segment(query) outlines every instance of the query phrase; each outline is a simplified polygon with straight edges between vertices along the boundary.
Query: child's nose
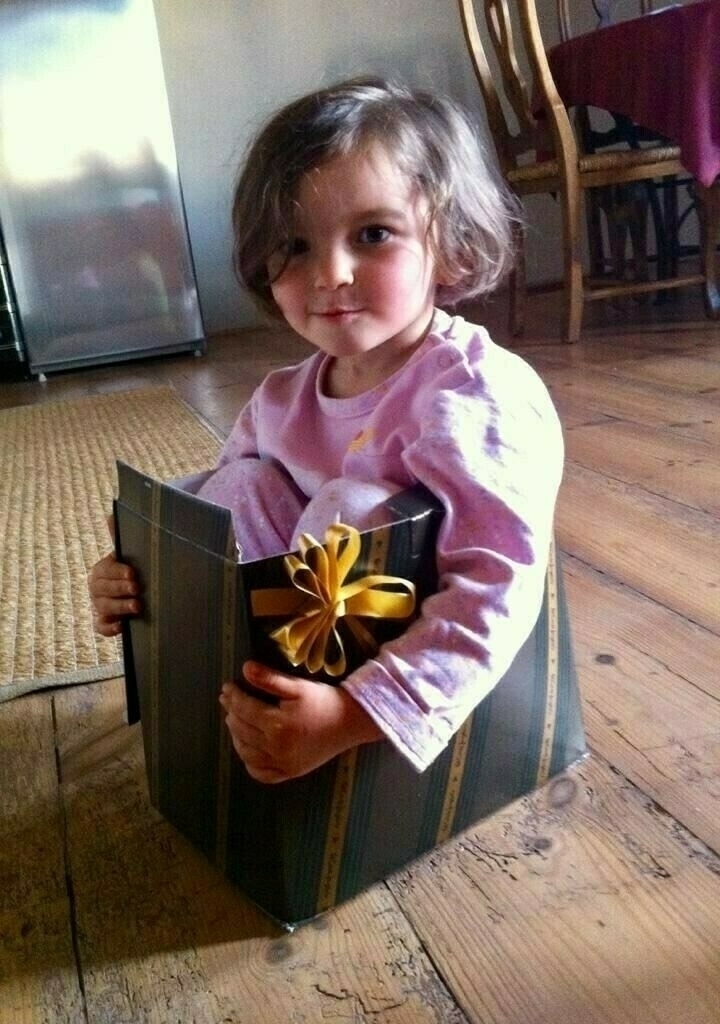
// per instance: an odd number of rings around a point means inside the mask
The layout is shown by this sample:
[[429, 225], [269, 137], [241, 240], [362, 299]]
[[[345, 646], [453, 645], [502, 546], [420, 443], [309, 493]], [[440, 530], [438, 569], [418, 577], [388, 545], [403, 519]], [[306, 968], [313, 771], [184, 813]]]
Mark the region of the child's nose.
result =
[[315, 286], [319, 288], [334, 289], [352, 282], [354, 274], [354, 261], [352, 255], [344, 246], [327, 246], [317, 253], [315, 264]]

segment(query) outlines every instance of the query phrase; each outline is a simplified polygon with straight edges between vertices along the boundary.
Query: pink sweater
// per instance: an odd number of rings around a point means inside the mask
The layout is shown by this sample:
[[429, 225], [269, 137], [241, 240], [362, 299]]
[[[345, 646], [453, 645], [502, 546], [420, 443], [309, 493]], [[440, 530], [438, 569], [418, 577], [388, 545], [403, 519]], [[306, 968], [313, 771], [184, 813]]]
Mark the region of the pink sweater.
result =
[[426, 340], [398, 372], [372, 391], [347, 399], [328, 398], [319, 390], [327, 358], [320, 352], [296, 366], [271, 372], [239, 416], [220, 457], [220, 465], [250, 455], [278, 461], [306, 496], [313, 497], [324, 483], [338, 477], [368, 481], [386, 480], [405, 487], [421, 481], [442, 503], [445, 510], [437, 547], [439, 591], [425, 600], [418, 620], [398, 639], [387, 644], [342, 684], [372, 717], [395, 746], [419, 771], [429, 766], [477, 704], [501, 678], [535, 623], [541, 605], [555, 501], [562, 474], [563, 444], [559, 420], [543, 382], [521, 358], [494, 344], [485, 330], [438, 310]]

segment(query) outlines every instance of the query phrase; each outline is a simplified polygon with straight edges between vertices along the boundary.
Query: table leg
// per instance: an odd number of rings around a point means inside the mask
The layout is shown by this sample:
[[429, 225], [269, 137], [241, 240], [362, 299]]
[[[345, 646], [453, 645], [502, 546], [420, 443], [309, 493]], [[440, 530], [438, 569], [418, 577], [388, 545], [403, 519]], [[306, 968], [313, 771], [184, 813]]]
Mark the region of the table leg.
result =
[[696, 183], [696, 192], [699, 204], [701, 235], [700, 241], [703, 270], [705, 275], [704, 295], [706, 312], [709, 317], [720, 318], [720, 292], [718, 284], [716, 248], [720, 237], [720, 178], [716, 180], [709, 188]]

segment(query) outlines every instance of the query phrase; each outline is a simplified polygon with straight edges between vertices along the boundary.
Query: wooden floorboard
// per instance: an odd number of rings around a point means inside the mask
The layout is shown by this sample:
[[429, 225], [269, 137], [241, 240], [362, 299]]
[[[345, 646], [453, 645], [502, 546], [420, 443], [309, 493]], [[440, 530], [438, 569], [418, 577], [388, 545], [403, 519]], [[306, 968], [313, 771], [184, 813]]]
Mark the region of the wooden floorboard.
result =
[[720, 407], [706, 397], [674, 390], [670, 387], [638, 380], [630, 380], [620, 374], [589, 367], [564, 367], [553, 369], [539, 367], [550, 388], [563, 421], [567, 411], [600, 414], [628, 423], [665, 429], [681, 437], [695, 438], [720, 447]]
[[566, 455], [572, 462], [660, 497], [664, 497], [720, 518], [720, 462], [717, 448], [707, 442], [679, 436], [667, 428], [619, 421], [585, 424], [566, 430]]
[[589, 565], [608, 573], [635, 590], [720, 635], [720, 592], [715, 553], [720, 549], [720, 521], [713, 516], [579, 466], [569, 462], [566, 467], [562, 493], [557, 506], [556, 525], [560, 547]]
[[626, 587], [601, 572], [566, 556], [563, 563], [588, 741], [592, 748], [710, 847], [720, 853], [720, 678], [717, 673], [719, 643], [717, 635]]
[[711, 1024], [720, 1002], [720, 862], [596, 754], [570, 777], [551, 784], [546, 791], [498, 815], [392, 880], [390, 886], [473, 1024], [545, 1024], [556, 1021], [590, 1024]]
[[[122, 686], [118, 680], [38, 694], [0, 705], [0, 1024], [207, 1024], [311, 1024], [371, 1020], [381, 1024], [545, 1024], [549, 1021], [595, 1024], [715, 1024], [720, 1003], [720, 782], [720, 473], [720, 326], [705, 319], [697, 295], [682, 295], [662, 304], [593, 304], [578, 346], [559, 345], [559, 295], [531, 297], [526, 337], [510, 341], [502, 300], [475, 312], [498, 340], [516, 348], [536, 367], [551, 389], [566, 433], [567, 467], [556, 516], [591, 757], [577, 769], [490, 819], [352, 902], [290, 935], [281, 934], [151, 809], [145, 788], [139, 732], [122, 723]], [[266, 370], [302, 358], [309, 348], [283, 330], [255, 330], [211, 340], [206, 357], [177, 356], [50, 375], [47, 383], [0, 384], [0, 408], [169, 382], [223, 437]]]
[[701, 353], [694, 352], [690, 358], [687, 354], [654, 356], [622, 364], [622, 376], [632, 380], [638, 380], [669, 387], [672, 391], [699, 395], [714, 401], [720, 400], [720, 372], [716, 360], [706, 357], [705, 351]]
[[123, 725], [124, 689], [121, 679], [66, 690], [55, 695], [59, 762], [68, 827], [68, 859], [73, 881], [79, 959], [89, 1020], [110, 1024], [255, 1022], [273, 1024], [288, 1020], [345, 1024], [348, 1020], [381, 1019], [389, 1024], [463, 1024], [464, 1019], [387, 886], [380, 884], [318, 921], [289, 936], [252, 905], [149, 806], [139, 728]]
[[32, 695], [0, 706], [0, 1024], [49, 1021], [53, 1024], [76, 1024], [83, 1021], [83, 1003], [74, 945], [75, 926], [66, 855], [65, 821], [57, 772], [52, 700], [48, 695]]

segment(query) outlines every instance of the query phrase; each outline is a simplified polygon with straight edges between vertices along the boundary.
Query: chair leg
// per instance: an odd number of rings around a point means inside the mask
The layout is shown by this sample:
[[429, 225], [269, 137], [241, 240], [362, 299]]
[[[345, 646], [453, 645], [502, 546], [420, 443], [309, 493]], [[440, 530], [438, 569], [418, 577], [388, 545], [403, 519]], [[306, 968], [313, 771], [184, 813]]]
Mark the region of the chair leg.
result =
[[586, 213], [586, 223], [591, 276], [598, 278], [604, 276], [606, 267], [604, 251], [600, 199], [597, 188], [587, 190]]
[[576, 343], [580, 337], [584, 300], [584, 288], [580, 230], [580, 192], [578, 188], [574, 189], [568, 186], [561, 195], [563, 228], [563, 245], [565, 304], [563, 338], [566, 343]]
[[619, 283], [627, 278], [627, 241], [629, 236], [631, 244], [632, 280], [645, 281], [649, 279], [647, 248], [647, 209], [648, 203], [644, 187], [631, 184], [617, 186], [609, 186], [603, 189], [601, 195], [601, 205], [605, 215], [610, 251], [613, 276]]
[[584, 298], [583, 291], [583, 268], [579, 259], [573, 259], [565, 268], [565, 310], [563, 340], [568, 343], [576, 343], [580, 338]]
[[720, 179], [708, 188], [696, 182], [695, 189], [699, 205], [701, 235], [700, 239], [703, 271], [705, 277], [704, 290], [705, 309], [708, 316], [714, 319], [720, 318], [720, 291], [718, 287], [718, 280], [716, 248], [720, 234]]
[[639, 281], [649, 281], [649, 268], [647, 250], [647, 216], [648, 206], [646, 196], [641, 193], [635, 195], [629, 209], [628, 227], [632, 245], [634, 278]]
[[626, 273], [626, 260], [628, 225], [625, 213], [617, 208], [606, 211], [606, 216], [612, 271], [612, 277], [617, 281], [625, 281]]
[[665, 176], [662, 182], [662, 209], [657, 198], [657, 189], [653, 182], [648, 183], [648, 191], [654, 198], [652, 209], [656, 239], [658, 279], [676, 277], [678, 273], [678, 226], [677, 181], [675, 176]]
[[516, 225], [514, 229], [516, 256], [515, 265], [509, 281], [510, 299], [510, 331], [513, 336], [523, 335], [525, 324], [525, 314], [527, 293], [525, 247], [525, 232], [522, 225]]

